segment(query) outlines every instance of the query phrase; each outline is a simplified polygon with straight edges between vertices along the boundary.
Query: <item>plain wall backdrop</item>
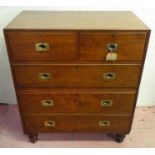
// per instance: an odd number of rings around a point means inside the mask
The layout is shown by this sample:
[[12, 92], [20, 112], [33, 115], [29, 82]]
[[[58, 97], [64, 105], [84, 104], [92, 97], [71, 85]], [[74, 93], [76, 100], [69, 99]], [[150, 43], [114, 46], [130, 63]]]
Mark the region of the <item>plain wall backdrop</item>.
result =
[[79, 6], [67, 7], [0, 7], [0, 103], [3, 103], [16, 104], [16, 100], [14, 88], [12, 80], [10, 68], [6, 49], [5, 40], [4, 42], [3, 28], [18, 14], [22, 11], [25, 10], [51, 10], [49, 11], [58, 10], [73, 10], [77, 11], [82, 10], [86, 11], [89, 10], [95, 11], [100, 10], [106, 11], [104, 10], [131, 10], [148, 25], [151, 29], [151, 36], [150, 40], [147, 54], [141, 83], [140, 88], [137, 104], [139, 106], [155, 106], [155, 8], [149, 7], [138, 7], [138, 5], [135, 5], [135, 7], [130, 7], [130, 5], [126, 7], [122, 6], [113, 7], [109, 5], [108, 7], [105, 6], [103, 7], [99, 5], [98, 7], [88, 7], [84, 6], [84, 7]]

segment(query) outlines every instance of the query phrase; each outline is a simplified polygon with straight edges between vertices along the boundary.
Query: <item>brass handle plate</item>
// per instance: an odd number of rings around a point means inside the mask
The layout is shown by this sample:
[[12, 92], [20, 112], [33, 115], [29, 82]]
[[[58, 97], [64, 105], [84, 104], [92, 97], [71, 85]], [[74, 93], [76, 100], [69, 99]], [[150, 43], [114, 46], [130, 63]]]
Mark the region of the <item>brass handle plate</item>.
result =
[[112, 100], [101, 100], [100, 102], [100, 106], [105, 107], [112, 106], [113, 102]]
[[117, 50], [118, 48], [118, 44], [114, 43], [108, 43], [107, 45], [107, 49], [109, 52], [113, 52]]
[[39, 79], [44, 80], [52, 79], [51, 78], [51, 74], [49, 73], [39, 73]]
[[35, 50], [39, 52], [45, 52], [50, 50], [49, 44], [47, 43], [36, 43], [35, 46]]
[[44, 126], [49, 127], [55, 127], [56, 126], [55, 121], [44, 121]]
[[103, 78], [107, 80], [112, 80], [116, 78], [116, 73], [108, 72], [109, 73], [104, 73]]
[[98, 126], [101, 127], [105, 127], [110, 126], [110, 121], [109, 121], [101, 120], [103, 121], [99, 121]]
[[45, 107], [53, 107], [54, 105], [54, 101], [52, 100], [42, 100], [41, 103], [42, 106]]

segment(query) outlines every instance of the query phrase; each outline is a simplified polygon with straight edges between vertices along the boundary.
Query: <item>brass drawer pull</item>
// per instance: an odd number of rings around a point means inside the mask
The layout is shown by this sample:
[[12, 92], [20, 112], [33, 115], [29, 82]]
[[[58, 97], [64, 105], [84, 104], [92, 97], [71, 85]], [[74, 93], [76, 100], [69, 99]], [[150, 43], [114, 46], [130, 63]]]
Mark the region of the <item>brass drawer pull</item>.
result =
[[39, 79], [44, 80], [52, 79], [51, 78], [51, 74], [49, 73], [39, 73]]
[[49, 44], [47, 43], [36, 43], [35, 46], [35, 50], [39, 52], [44, 52], [49, 51], [50, 47], [49, 49]]
[[56, 123], [55, 125], [55, 121], [44, 121], [44, 126], [49, 127], [55, 127]]
[[52, 100], [42, 100], [41, 103], [42, 106], [45, 107], [53, 107], [54, 105], [54, 101]]
[[112, 106], [113, 101], [111, 100], [101, 100], [100, 102], [100, 106], [106, 107], [111, 106]]
[[104, 73], [103, 78], [107, 80], [112, 80], [116, 78], [116, 73]]
[[113, 52], [117, 50], [118, 48], [118, 44], [114, 43], [108, 43], [107, 45], [107, 49], [109, 52]]
[[100, 126], [98, 127], [105, 127], [110, 126], [110, 121], [99, 121], [98, 125]]

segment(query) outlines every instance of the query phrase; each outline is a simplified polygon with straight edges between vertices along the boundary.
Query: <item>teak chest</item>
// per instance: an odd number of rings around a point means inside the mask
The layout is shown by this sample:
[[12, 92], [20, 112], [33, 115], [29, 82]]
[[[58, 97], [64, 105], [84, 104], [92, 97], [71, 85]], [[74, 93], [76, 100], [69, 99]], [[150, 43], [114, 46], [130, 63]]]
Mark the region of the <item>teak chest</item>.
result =
[[32, 142], [36, 142], [38, 138], [38, 133], [44, 133], [83, 132], [88, 133], [100, 132], [113, 134], [116, 141], [121, 142], [130, 131], [133, 119], [136, 102], [143, 68], [150, 32], [150, 29], [130, 11], [111, 11], [85, 12], [67, 11], [63, 12], [37, 11], [22, 11], [4, 30], [5, 36], [12, 72], [22, 122], [24, 131], [29, 137]]

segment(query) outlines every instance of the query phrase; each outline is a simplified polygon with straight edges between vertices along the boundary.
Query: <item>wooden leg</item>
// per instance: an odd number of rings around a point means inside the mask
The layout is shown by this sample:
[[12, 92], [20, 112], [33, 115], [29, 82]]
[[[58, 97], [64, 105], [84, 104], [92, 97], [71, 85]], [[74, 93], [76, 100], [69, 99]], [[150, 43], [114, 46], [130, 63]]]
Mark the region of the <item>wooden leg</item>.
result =
[[126, 135], [124, 134], [116, 134], [115, 137], [116, 142], [120, 143], [123, 142], [124, 139]]
[[30, 134], [28, 135], [30, 140], [32, 143], [36, 143], [38, 139], [38, 134]]

